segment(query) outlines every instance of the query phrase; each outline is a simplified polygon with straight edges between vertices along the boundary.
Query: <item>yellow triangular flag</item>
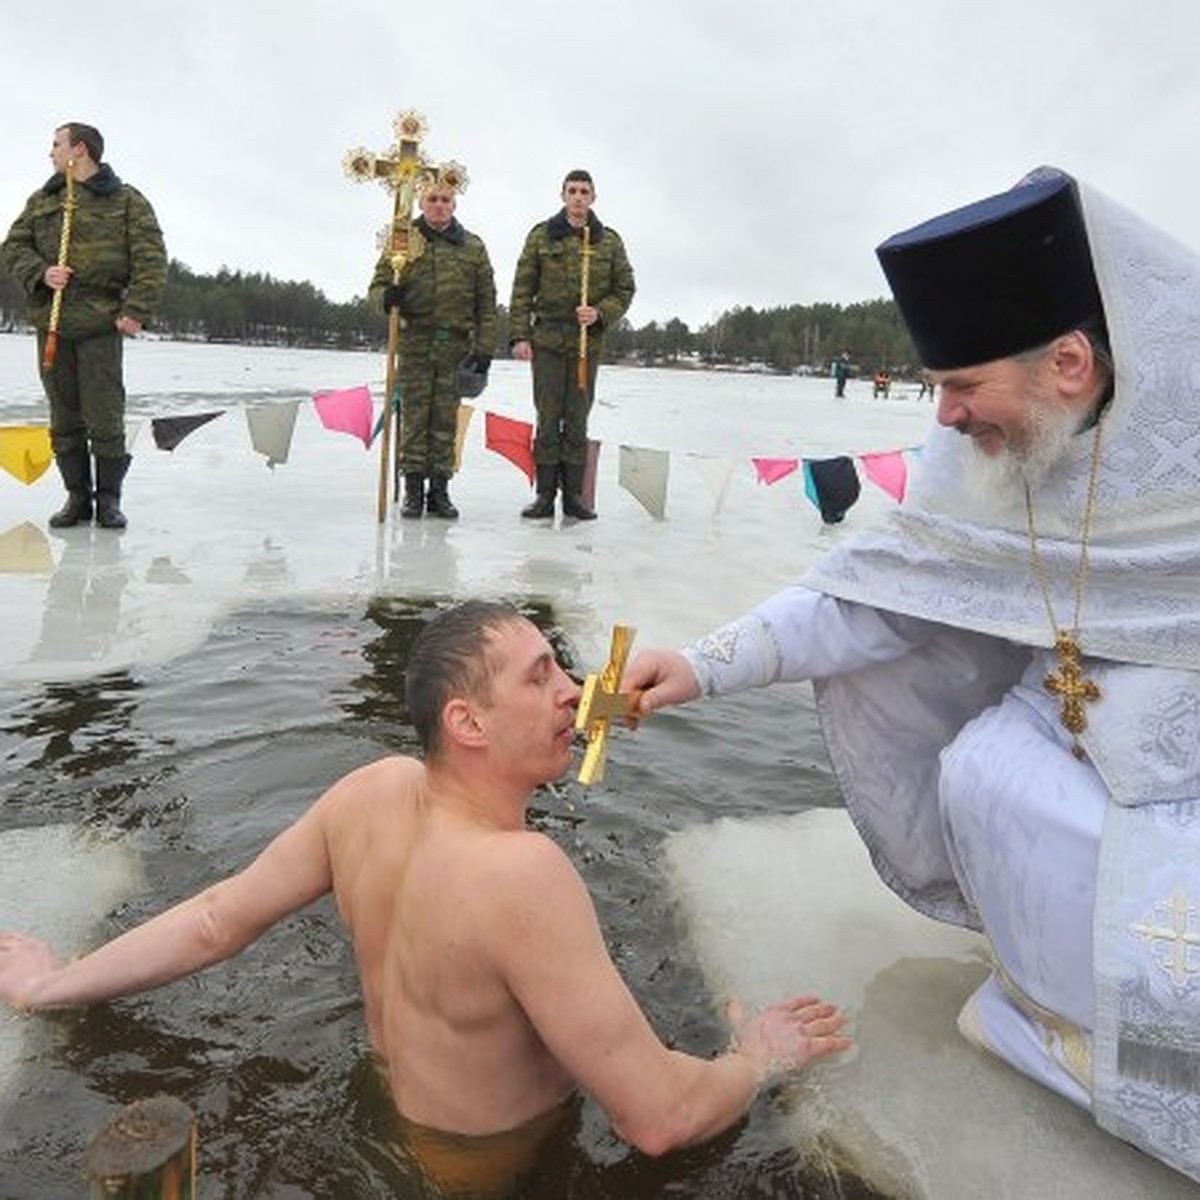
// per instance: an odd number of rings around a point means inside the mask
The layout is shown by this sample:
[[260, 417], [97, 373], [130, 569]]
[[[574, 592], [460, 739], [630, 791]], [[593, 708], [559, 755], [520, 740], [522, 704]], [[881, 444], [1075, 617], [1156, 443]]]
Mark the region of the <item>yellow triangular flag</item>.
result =
[[460, 402], [457, 414], [455, 457], [455, 472], [457, 473], [461, 468], [464, 443], [475, 410], [473, 406]]
[[32, 484], [45, 472], [53, 461], [49, 429], [45, 426], [0, 426], [0, 467], [25, 484]]

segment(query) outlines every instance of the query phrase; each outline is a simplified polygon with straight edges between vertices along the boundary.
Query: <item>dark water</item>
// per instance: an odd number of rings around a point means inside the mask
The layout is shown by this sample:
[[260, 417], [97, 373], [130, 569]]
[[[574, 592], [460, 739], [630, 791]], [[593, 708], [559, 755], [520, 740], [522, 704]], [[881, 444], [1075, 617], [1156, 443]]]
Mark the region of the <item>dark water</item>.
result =
[[[107, 937], [243, 865], [337, 776], [381, 754], [416, 749], [402, 706], [401, 672], [408, 645], [429, 610], [385, 600], [366, 611], [254, 610], [227, 619], [200, 650], [158, 669], [0, 695], [1, 829], [67, 822], [126, 834], [144, 857], [145, 888], [102, 924]], [[36, 1071], [24, 1076], [0, 1143], [1, 1200], [74, 1200], [85, 1193], [81, 1156], [87, 1137], [120, 1106], [163, 1091], [183, 1100], [198, 1114], [201, 1197], [339, 1200], [430, 1195], [416, 1172], [391, 1146], [388, 1107], [370, 1078], [353, 961], [331, 903], [323, 901], [286, 922], [233, 962], [143, 997], [50, 1017], [58, 1035]], [[668, 832], [721, 814], [770, 812], [837, 802], [806, 688], [779, 689], [656, 717], [635, 735], [622, 731], [611, 744], [606, 782], [585, 794], [572, 782], [536, 796], [530, 821], [569, 850], [592, 891], [615, 960], [665, 1042], [700, 1055], [711, 1054], [726, 1041], [659, 870], [659, 847]], [[526, 1195], [539, 1198], [756, 1197], [866, 1197], [849, 1183], [803, 1177], [774, 1121], [771, 1098], [763, 1098], [742, 1125], [704, 1147], [650, 1161], [614, 1138], [602, 1113], [588, 1100], [549, 1146]], [[573, 667], [551, 611], [526, 606]]]

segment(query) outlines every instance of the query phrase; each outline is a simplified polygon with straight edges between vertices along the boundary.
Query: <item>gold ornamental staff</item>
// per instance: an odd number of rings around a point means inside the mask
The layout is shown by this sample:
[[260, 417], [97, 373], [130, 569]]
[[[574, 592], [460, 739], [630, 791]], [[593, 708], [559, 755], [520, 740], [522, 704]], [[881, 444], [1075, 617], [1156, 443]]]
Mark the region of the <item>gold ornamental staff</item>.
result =
[[[385, 386], [386, 399], [384, 408], [377, 504], [378, 523], [383, 524], [386, 519], [389, 479], [396, 480], [396, 471], [393, 459], [401, 439], [400, 425], [403, 419], [398, 380], [400, 318], [398, 308], [391, 308], [388, 313], [388, 335]], [[416, 199], [414, 170], [404, 171], [405, 164], [413, 164], [419, 157], [416, 139], [401, 134], [399, 138], [400, 154], [398, 164], [400, 172], [395, 189], [395, 200], [389, 236], [393, 283], [398, 283], [405, 266], [423, 250], [421, 236], [412, 226], [412, 213]], [[393, 422], [396, 426], [393, 440]]]
[[[376, 180], [394, 193], [393, 217], [384, 235], [391, 261], [394, 282], [398, 282], [405, 265], [421, 254], [425, 242], [412, 224], [412, 214], [420, 184], [428, 177], [432, 169], [419, 148], [426, 127], [425, 118], [414, 110], [405, 110], [396, 116], [393, 126], [397, 139], [389, 154], [376, 155], [361, 147], [349, 151], [344, 160], [345, 172], [356, 181]], [[398, 409], [397, 385], [400, 324], [399, 312], [394, 308], [388, 312], [388, 340], [377, 510], [379, 525], [386, 522], [389, 482], [389, 475], [396, 475], [392, 466], [393, 424], [394, 410]]]
[[[588, 298], [591, 250], [590, 243], [590, 225], [585, 223], [582, 231], [581, 254], [581, 286], [580, 307], [588, 306]], [[588, 369], [588, 325], [580, 325], [577, 383], [579, 391], [586, 393]]]
[[[67, 266], [76, 200], [75, 193], [75, 183], [73, 174], [74, 160], [68, 159], [64, 172], [66, 186], [63, 207], [63, 215], [56, 266], [61, 267]], [[58, 333], [65, 287], [54, 290], [41, 368], [47, 373], [53, 368], [56, 358]]]

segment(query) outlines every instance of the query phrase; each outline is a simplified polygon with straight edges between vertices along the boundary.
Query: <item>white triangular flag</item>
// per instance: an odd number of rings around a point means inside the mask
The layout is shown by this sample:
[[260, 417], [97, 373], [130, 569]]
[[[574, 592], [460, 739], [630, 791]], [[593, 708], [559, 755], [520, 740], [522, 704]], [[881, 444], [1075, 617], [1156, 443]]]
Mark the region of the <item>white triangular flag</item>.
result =
[[287, 463], [299, 402], [292, 401], [266, 405], [246, 407], [245, 412], [253, 449], [266, 457], [268, 467], [272, 469], [279, 463]]
[[665, 511], [667, 483], [669, 471], [669, 454], [665, 451], [621, 445], [618, 480], [619, 484], [637, 498], [651, 515], [658, 519], [663, 519]]
[[724, 456], [690, 454], [698, 470], [714, 495], [714, 515], [721, 511], [736, 462]]

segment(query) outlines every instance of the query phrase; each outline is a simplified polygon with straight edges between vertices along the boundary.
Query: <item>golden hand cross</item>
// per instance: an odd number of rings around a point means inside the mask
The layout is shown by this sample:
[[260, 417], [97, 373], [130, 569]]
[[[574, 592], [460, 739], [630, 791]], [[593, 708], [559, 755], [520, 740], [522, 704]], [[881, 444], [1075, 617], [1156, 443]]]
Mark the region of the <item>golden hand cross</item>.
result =
[[586, 785], [600, 780], [603, 776], [609, 727], [613, 717], [635, 716], [640, 691], [623, 692], [619, 690], [621, 679], [636, 632], [632, 627], [616, 625], [613, 630], [609, 661], [601, 672], [590, 674], [586, 677], [577, 708], [575, 729], [587, 734], [588, 744], [578, 775], [579, 781]]

